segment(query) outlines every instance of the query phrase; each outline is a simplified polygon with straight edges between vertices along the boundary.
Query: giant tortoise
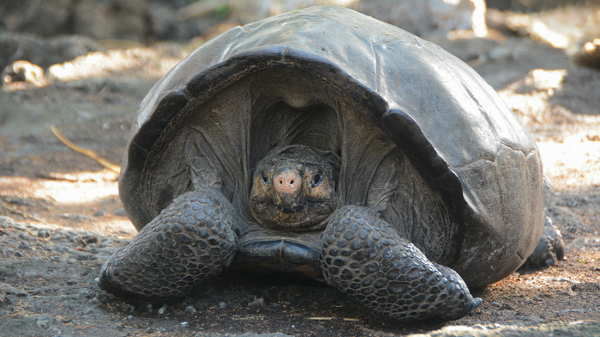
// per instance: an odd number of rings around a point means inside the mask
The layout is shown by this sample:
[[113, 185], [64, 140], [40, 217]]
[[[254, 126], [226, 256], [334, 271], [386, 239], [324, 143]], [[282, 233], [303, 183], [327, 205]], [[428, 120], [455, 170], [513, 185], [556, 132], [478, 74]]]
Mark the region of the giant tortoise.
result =
[[[542, 235], [551, 188], [545, 181], [536, 143], [495, 92], [473, 69], [438, 47], [400, 29], [348, 9], [333, 7], [315, 7], [280, 15], [228, 31], [200, 47], [162, 78], [143, 100], [128, 145], [119, 182], [120, 199], [139, 234], [105, 263], [98, 281], [100, 288], [116, 294], [171, 300], [183, 297], [203, 280], [220, 274], [224, 269], [250, 269], [261, 272], [293, 272], [327, 282], [382, 315], [400, 320], [458, 319], [480, 305], [482, 300], [471, 296], [468, 287], [480, 287], [502, 279], [520, 267], [536, 247]], [[545, 261], [555, 246], [544, 241], [537, 258]]]

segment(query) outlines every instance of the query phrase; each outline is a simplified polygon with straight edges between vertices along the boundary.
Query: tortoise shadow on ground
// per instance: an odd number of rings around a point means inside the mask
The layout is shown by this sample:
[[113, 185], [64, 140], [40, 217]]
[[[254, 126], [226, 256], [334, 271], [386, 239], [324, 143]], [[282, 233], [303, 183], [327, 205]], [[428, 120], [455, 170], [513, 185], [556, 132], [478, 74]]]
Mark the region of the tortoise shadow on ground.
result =
[[599, 109], [600, 100], [597, 89], [600, 85], [600, 71], [592, 69], [580, 67], [573, 67], [566, 70], [561, 82], [560, 90], [557, 90], [553, 96], [548, 99], [549, 103], [554, 106], [560, 105], [577, 115], [581, 115], [600, 116], [600, 107]]
[[[107, 293], [101, 301], [111, 308], [120, 307], [119, 303], [124, 301], [135, 308], [134, 312], [143, 317], [156, 317], [158, 308], [162, 308], [171, 314], [172, 318], [186, 321], [191, 329], [206, 332], [217, 332], [240, 333], [252, 331], [257, 332], [278, 332], [305, 335], [311, 335], [323, 333], [344, 336], [378, 333], [406, 334], [440, 329], [449, 322], [430, 320], [413, 323], [402, 323], [376, 315], [367, 308], [362, 307], [357, 301], [325, 283], [292, 274], [268, 274], [236, 270], [225, 272], [217, 278], [205, 281], [183, 300], [179, 302], [166, 303], [129, 297], [116, 297]], [[190, 317], [189, 311], [198, 312]]]

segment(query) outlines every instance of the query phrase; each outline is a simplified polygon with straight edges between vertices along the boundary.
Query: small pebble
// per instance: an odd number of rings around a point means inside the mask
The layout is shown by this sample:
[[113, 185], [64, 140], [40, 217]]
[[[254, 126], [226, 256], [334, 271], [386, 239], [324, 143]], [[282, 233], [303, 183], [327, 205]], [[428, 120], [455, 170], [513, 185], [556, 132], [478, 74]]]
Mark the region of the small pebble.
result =
[[91, 297], [91, 293], [92, 293], [90, 289], [86, 288], [82, 288], [78, 291], [78, 295], [81, 297], [87, 298]]
[[219, 305], [219, 306], [221, 309], [225, 309], [227, 306], [228, 305], [224, 302], [220, 302]]
[[256, 306], [263, 307], [265, 306], [265, 302], [263, 298], [262, 297], [257, 299], [256, 300], [256, 297], [254, 301], [248, 303], [248, 307], [252, 307]]
[[54, 319], [51, 316], [47, 315], [40, 315], [36, 317], [36, 322], [39, 328], [47, 329], [54, 323]]
[[197, 313], [197, 311], [194, 307], [190, 305], [191, 306], [187, 306], [185, 310], [186, 313], [189, 314], [193, 315]]
[[162, 315], [166, 314], [167, 310], [167, 306], [165, 305], [163, 305], [158, 311], [158, 315]]
[[113, 212], [114, 215], [120, 216], [124, 216], [124, 217], [128, 215], [126, 213], [124, 209], [125, 208], [121, 208]]
[[122, 302], [120, 305], [120, 306], [124, 311], [133, 312], [134, 312], [135, 308], [135, 307], [125, 302]]
[[0, 306], [3, 305], [10, 305], [11, 303], [10, 299], [5, 296], [6, 295], [0, 294]]

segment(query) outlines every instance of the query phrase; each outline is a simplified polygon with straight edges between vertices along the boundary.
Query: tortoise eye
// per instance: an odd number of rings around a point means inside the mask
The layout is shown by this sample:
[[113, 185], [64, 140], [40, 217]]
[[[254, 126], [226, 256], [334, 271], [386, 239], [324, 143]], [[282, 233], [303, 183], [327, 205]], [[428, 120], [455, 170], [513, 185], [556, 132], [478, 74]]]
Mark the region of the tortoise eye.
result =
[[264, 172], [262, 173], [261, 174], [261, 178], [262, 182], [264, 185], [268, 185], [269, 183], [269, 179]]
[[311, 182], [312, 186], [315, 187], [319, 185], [321, 183], [322, 179], [322, 175], [318, 173], [314, 175]]

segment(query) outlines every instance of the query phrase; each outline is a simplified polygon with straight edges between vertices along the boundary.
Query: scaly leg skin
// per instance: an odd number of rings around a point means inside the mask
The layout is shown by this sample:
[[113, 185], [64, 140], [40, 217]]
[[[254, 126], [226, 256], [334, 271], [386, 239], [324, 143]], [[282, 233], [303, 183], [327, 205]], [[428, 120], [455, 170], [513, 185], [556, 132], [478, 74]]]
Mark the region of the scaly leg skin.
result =
[[237, 236], [233, 229], [238, 219], [237, 214], [230, 203], [221, 193], [214, 191], [191, 191], [178, 197], [164, 210], [141, 230], [131, 243], [120, 249], [104, 264], [97, 282], [100, 288], [117, 295], [134, 295], [148, 298], [173, 300], [184, 297], [190, 290], [202, 280], [216, 276], [232, 262], [236, 248]]
[[320, 258], [326, 281], [380, 314], [402, 321], [414, 321], [432, 318], [437, 318], [445, 320], [458, 319], [481, 305], [482, 299], [473, 298], [464, 282], [456, 272], [451, 269], [429, 261], [413, 244], [404, 239], [386, 222], [380, 219], [375, 211], [369, 208], [354, 206], [346, 206], [335, 212], [324, 233]]
[[545, 223], [543, 234], [534, 251], [527, 259], [520, 269], [534, 269], [550, 267], [556, 265], [557, 261], [564, 259], [565, 248], [562, 240], [562, 236], [558, 228], [554, 225], [549, 217], [547, 217]]

